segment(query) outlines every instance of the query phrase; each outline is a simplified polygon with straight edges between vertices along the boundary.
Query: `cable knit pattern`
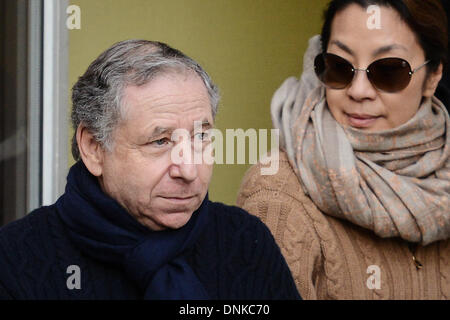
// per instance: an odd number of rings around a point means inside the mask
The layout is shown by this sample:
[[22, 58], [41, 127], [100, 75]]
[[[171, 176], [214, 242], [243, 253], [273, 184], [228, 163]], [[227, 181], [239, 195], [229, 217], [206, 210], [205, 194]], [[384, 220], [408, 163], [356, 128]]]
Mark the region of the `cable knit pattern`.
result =
[[440, 244], [439, 253], [440, 259], [440, 263], [439, 268], [441, 275], [442, 283], [446, 285], [441, 285], [441, 289], [442, 299], [450, 300], [450, 241], [446, 241], [448, 242], [442, 243]]
[[[128, 279], [123, 271], [115, 267], [100, 262], [80, 253], [67, 237], [67, 230], [57, 214], [54, 206], [40, 208], [23, 218], [0, 229], [0, 299], [142, 299], [143, 293]], [[190, 251], [186, 253], [186, 258], [212, 299], [228, 299], [232, 300], [249, 299], [296, 299], [300, 298], [288, 267], [268, 228], [258, 219], [239, 208], [210, 202], [211, 222]], [[66, 285], [69, 275], [66, 268], [71, 265], [78, 265], [81, 270], [81, 289], [69, 290]]]
[[[237, 204], [262, 219], [271, 230], [283, 253], [294, 277], [298, 290], [304, 299], [449, 299], [450, 291], [450, 240], [441, 241], [417, 248], [416, 257], [424, 265], [421, 270], [416, 269], [411, 252], [406, 241], [399, 238], [380, 238], [371, 231], [355, 225], [350, 222], [322, 214], [310, 199], [304, 192], [284, 152], [280, 152], [279, 172], [275, 175], [262, 177], [260, 164], [251, 167], [244, 177], [238, 197]], [[374, 265], [380, 268], [380, 289], [368, 288], [367, 281], [371, 275], [367, 268]]]
[[[349, 236], [352, 240], [352, 235], [356, 243], [355, 246], [360, 248], [360, 252], [364, 260], [365, 265], [369, 266], [374, 265], [379, 266], [381, 271], [381, 275], [386, 275], [389, 273], [386, 269], [387, 265], [381, 258], [381, 253], [375, 246], [374, 242], [367, 239], [367, 235], [360, 232], [352, 232]], [[389, 288], [391, 286], [382, 284], [387, 280], [381, 278], [382, 282], [380, 288], [380, 289], [371, 290], [372, 294], [373, 295], [369, 298], [378, 300], [383, 299], [390, 299]]]

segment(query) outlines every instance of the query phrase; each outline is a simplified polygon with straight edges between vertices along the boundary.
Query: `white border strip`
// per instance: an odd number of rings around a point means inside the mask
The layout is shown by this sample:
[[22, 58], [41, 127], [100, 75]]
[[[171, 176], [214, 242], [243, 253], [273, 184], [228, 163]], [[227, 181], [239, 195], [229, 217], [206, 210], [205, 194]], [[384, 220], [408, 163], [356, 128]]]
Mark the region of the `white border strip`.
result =
[[68, 105], [67, 87], [68, 77], [68, 38], [67, 29], [65, 25], [65, 12], [68, 5], [68, 0], [44, 0], [43, 39], [43, 133], [42, 193], [42, 205], [49, 205], [55, 202], [59, 195], [63, 194], [68, 165], [67, 157], [68, 153], [68, 119], [67, 115]]
[[30, 212], [35, 209], [41, 206], [41, 126], [41, 97], [42, 91], [41, 82], [42, 34], [42, 0], [29, 1], [28, 24], [28, 103], [28, 140], [28, 161], [27, 170], [28, 180], [27, 187], [28, 193], [27, 208], [26, 212]]

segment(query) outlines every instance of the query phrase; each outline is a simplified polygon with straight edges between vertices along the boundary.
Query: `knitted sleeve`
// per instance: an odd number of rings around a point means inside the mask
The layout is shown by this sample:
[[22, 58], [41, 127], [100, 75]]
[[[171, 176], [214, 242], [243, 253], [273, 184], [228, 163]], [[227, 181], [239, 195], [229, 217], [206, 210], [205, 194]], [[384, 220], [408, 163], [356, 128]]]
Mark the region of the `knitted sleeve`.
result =
[[314, 223], [310, 217], [308, 211], [299, 195], [303, 194], [298, 183], [293, 175], [288, 163], [281, 160], [278, 174], [271, 176], [260, 176], [260, 166], [256, 165], [249, 169], [243, 180], [236, 204], [259, 218], [269, 227], [288, 264], [299, 292], [303, 299], [317, 299], [316, 290], [316, 276], [322, 266], [322, 258], [319, 238], [315, 230]]
[[262, 299], [281, 300], [296, 300], [301, 298], [289, 268], [279, 248], [270, 231], [265, 224], [258, 220], [255, 230], [252, 236], [259, 240], [261, 243], [254, 246], [251, 254], [243, 255], [250, 257], [254, 260], [255, 272], [255, 276], [259, 278], [258, 273], [261, 273], [260, 278], [265, 279], [265, 286], [260, 289], [258, 295], [262, 297]]

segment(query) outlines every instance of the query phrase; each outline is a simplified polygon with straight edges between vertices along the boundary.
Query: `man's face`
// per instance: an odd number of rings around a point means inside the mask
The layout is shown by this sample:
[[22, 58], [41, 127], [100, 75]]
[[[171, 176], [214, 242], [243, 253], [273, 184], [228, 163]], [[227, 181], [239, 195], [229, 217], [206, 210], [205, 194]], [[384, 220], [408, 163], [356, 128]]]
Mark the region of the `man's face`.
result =
[[194, 140], [194, 120], [206, 124], [203, 129], [207, 130], [213, 123], [210, 100], [205, 86], [200, 77], [192, 73], [172, 73], [160, 75], [143, 86], [129, 86], [125, 88], [123, 99], [124, 112], [123, 119], [116, 129], [113, 136], [114, 142], [112, 151], [103, 151], [102, 175], [98, 178], [104, 192], [116, 200], [139, 222], [152, 230], [175, 229], [185, 225], [194, 211], [198, 209], [206, 195], [212, 172], [212, 165], [204, 164], [194, 164], [194, 160], [181, 163], [172, 161], [171, 152], [177, 142], [171, 140], [172, 132], [177, 129], [186, 129]]

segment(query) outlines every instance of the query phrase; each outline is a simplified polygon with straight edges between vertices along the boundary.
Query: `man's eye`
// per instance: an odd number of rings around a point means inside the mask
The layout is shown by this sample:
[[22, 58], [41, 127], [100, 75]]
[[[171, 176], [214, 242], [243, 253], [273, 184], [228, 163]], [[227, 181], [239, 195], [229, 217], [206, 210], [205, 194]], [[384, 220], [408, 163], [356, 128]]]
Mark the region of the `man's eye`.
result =
[[164, 145], [168, 144], [169, 140], [170, 139], [164, 138], [160, 138], [162, 139], [155, 140], [150, 143], [153, 145], [160, 146], [164, 146]]
[[209, 138], [209, 134], [206, 132], [203, 132], [196, 134], [196, 138], [202, 141], [207, 141]]

